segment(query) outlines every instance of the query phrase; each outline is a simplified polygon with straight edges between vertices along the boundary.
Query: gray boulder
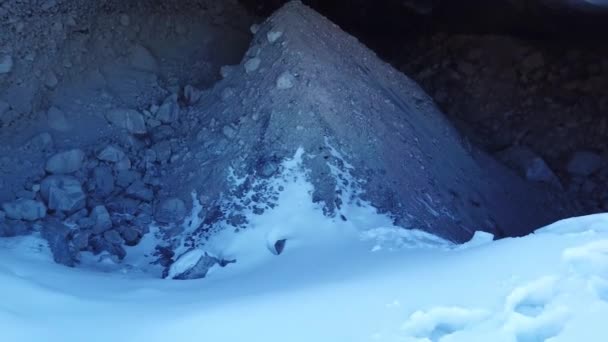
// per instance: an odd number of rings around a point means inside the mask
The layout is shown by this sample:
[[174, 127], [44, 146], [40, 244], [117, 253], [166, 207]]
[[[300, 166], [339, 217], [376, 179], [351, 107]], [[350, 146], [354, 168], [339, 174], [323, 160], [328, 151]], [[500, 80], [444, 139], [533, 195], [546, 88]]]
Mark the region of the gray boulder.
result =
[[185, 218], [186, 214], [186, 207], [184, 201], [178, 198], [170, 198], [164, 200], [157, 205], [154, 215], [155, 220], [158, 222], [168, 224], [181, 222]]
[[173, 95], [168, 97], [161, 105], [156, 113], [156, 119], [165, 124], [170, 124], [178, 120], [179, 116], [179, 106], [177, 102], [177, 95]]
[[103, 236], [105, 240], [114, 245], [119, 245], [123, 243], [124, 241], [121, 235], [118, 231], [114, 230], [108, 230], [103, 233]]
[[49, 220], [44, 226], [41, 233], [43, 238], [47, 241], [52, 252], [53, 256], [55, 262], [66, 266], [73, 267], [76, 265], [78, 258], [78, 250], [74, 246], [70, 244], [70, 238], [71, 229], [61, 222], [54, 220]]
[[44, 203], [30, 199], [19, 199], [12, 202], [2, 204], [2, 208], [6, 214], [9, 219], [31, 221], [35, 221], [44, 218], [46, 215], [47, 209]]
[[154, 192], [149, 188], [141, 181], [137, 181], [132, 184], [126, 189], [126, 194], [130, 197], [143, 201], [147, 202], [151, 202], [154, 197]]
[[561, 189], [562, 186], [558, 178], [544, 160], [529, 148], [524, 146], [514, 146], [497, 154], [497, 158], [504, 163], [518, 172], [521, 176], [530, 181], [546, 183]]
[[125, 156], [125, 154], [122, 149], [112, 145], [106, 147], [98, 153], [97, 157], [99, 160], [114, 163], [116, 163], [122, 160]]
[[106, 113], [106, 119], [113, 125], [120, 128], [124, 129], [133, 134], [139, 135], [148, 133], [147, 132], [146, 126], [144, 118], [142, 114], [135, 110], [127, 109], [114, 109]]
[[106, 197], [114, 191], [114, 186], [115, 180], [112, 171], [108, 166], [103, 165], [96, 167], [93, 171], [93, 175], [92, 180], [95, 186], [95, 195], [102, 197]]
[[79, 181], [75, 178], [70, 176], [56, 175], [45, 178], [41, 183], [41, 187], [40, 192], [42, 196], [46, 201], [49, 209], [64, 212], [75, 212], [85, 207], [86, 201], [86, 196]]
[[168, 274], [172, 279], [179, 280], [191, 280], [204, 278], [212, 267], [219, 263], [219, 260], [215, 257], [211, 256], [206, 252], [196, 260], [193, 254], [198, 251], [190, 251], [181, 256], [169, 269]]
[[74, 149], [62, 152], [61, 152], [54, 155], [48, 159], [45, 167], [46, 171], [52, 174], [67, 174], [75, 172], [82, 168], [85, 156], [85, 154], [82, 150], [78, 149]]
[[93, 233], [100, 234], [112, 228], [112, 222], [111, 217], [106, 207], [102, 205], [98, 205], [91, 210], [90, 218], [93, 222]]
[[583, 176], [588, 176], [598, 171], [602, 167], [603, 161], [602, 157], [595, 153], [590, 151], [578, 151], [572, 156], [567, 165], [568, 172], [574, 175]]
[[70, 131], [72, 127], [66, 118], [64, 112], [59, 109], [55, 107], [51, 107], [47, 112], [47, 122], [49, 127], [54, 130], [61, 132], [65, 132]]

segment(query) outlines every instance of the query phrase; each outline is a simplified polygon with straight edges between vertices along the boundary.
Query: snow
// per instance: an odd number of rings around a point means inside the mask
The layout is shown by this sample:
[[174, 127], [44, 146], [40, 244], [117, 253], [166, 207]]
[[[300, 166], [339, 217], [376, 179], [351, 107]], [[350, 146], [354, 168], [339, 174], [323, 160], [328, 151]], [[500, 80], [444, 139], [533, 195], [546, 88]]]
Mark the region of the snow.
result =
[[[320, 205], [312, 203], [312, 187], [302, 166], [306, 153], [300, 150], [294, 158], [283, 165], [284, 173], [272, 181], [283, 187], [276, 207], [260, 216], [251, 216], [250, 228], [236, 232], [227, 228], [215, 235], [200, 249], [192, 250], [192, 261], [202, 250], [218, 257], [238, 261], [223, 268], [216, 268], [204, 279], [189, 281], [161, 280], [151, 273], [138, 272], [138, 253], [130, 253], [122, 272], [100, 272], [99, 268], [86, 267], [71, 269], [54, 264], [44, 243], [36, 236], [0, 240], [0, 323], [3, 341], [127, 341], [131, 342], [176, 341], [376, 341], [447, 342], [454, 341], [555, 342], [602, 341], [608, 339], [604, 321], [608, 314], [608, 214], [569, 219], [541, 229], [527, 237], [496, 240], [488, 233], [477, 233], [470, 243], [458, 246], [421, 231], [401, 229], [392, 225], [392, 220], [357, 198], [356, 182], [347, 178], [355, 188], [345, 191], [353, 198], [344, 201], [339, 213], [333, 217], [325, 216]], [[286, 239], [285, 251], [277, 256], [269, 250], [279, 239]], [[337, 177], [349, 178], [348, 168], [331, 169]]]

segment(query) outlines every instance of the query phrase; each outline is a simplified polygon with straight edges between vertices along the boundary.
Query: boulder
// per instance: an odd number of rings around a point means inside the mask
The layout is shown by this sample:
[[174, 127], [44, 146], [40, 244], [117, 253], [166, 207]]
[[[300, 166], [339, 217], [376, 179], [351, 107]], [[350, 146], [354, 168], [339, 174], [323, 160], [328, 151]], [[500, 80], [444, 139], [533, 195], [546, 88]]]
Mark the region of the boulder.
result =
[[169, 198], [162, 201], [158, 204], [154, 213], [154, 217], [156, 221], [165, 224], [176, 223], [180, 222], [185, 218], [186, 214], [186, 207], [184, 201], [178, 198]]
[[116, 163], [120, 161], [125, 157], [125, 152], [124, 154], [123, 150], [118, 147], [111, 145], [106, 147], [97, 154], [97, 157], [99, 160], [114, 163]]
[[62, 152], [61, 152], [54, 155], [48, 159], [45, 167], [46, 171], [52, 174], [67, 174], [75, 172], [81, 169], [83, 165], [85, 154], [82, 150], [78, 149], [74, 149]]
[[149, 188], [141, 181], [136, 181], [127, 188], [125, 192], [130, 197], [143, 201], [147, 202], [151, 202], [154, 198], [154, 194], [153, 190]]
[[603, 163], [602, 157], [595, 153], [590, 151], [576, 151], [572, 156], [567, 164], [567, 168], [568, 172], [574, 175], [586, 177], [598, 171], [602, 167]]
[[155, 118], [164, 124], [170, 124], [178, 120], [179, 116], [179, 106], [177, 102], [177, 95], [173, 95], [168, 97], [161, 105], [156, 113]]
[[98, 205], [91, 210], [90, 218], [93, 222], [93, 227], [92, 232], [95, 234], [100, 234], [112, 228], [112, 222], [111, 217], [106, 207], [102, 205]]
[[99, 254], [103, 252], [107, 252], [111, 255], [116, 256], [120, 260], [124, 259], [126, 252], [123, 247], [119, 244], [115, 244], [110, 242], [105, 239], [103, 235], [92, 235], [89, 240], [89, 244], [91, 251], [95, 254]]
[[54, 130], [61, 132], [65, 132], [70, 131], [72, 127], [66, 118], [64, 112], [59, 109], [55, 107], [51, 107], [47, 112], [47, 122], [49, 127]]
[[199, 250], [193, 250], [183, 254], [172, 264], [166, 273], [166, 277], [177, 280], [191, 280], [204, 278], [212, 267], [218, 264], [219, 260], [215, 257], [211, 256], [206, 252]]
[[79, 181], [75, 177], [60, 175], [53, 175], [45, 178], [41, 183], [41, 187], [40, 191], [41, 195], [46, 202], [49, 209], [64, 212], [74, 212], [85, 207], [86, 201], [86, 196]]
[[127, 109], [115, 109], [107, 112], [105, 117], [111, 124], [119, 128], [126, 129], [129, 133], [137, 135], [142, 135], [147, 133], [146, 124], [144, 118], [142, 114], [135, 110]]
[[46, 215], [47, 209], [44, 203], [35, 200], [29, 199], [19, 199], [12, 202], [2, 204], [2, 208], [6, 214], [9, 219], [31, 221], [35, 221], [44, 218]]
[[93, 170], [93, 174], [92, 181], [95, 186], [95, 194], [100, 197], [105, 197], [111, 194], [114, 190], [114, 186], [115, 180], [113, 174], [112, 169], [107, 166], [103, 165], [97, 167]]
[[48, 220], [45, 224], [41, 232], [43, 237], [48, 243], [53, 255], [54, 261], [65, 266], [74, 267], [78, 260], [78, 249], [73, 246], [70, 242], [71, 229], [61, 222], [56, 220]]
[[515, 170], [526, 179], [532, 181], [546, 183], [561, 189], [562, 186], [558, 178], [544, 160], [529, 148], [524, 146], [513, 146], [497, 154], [497, 158], [504, 163]]

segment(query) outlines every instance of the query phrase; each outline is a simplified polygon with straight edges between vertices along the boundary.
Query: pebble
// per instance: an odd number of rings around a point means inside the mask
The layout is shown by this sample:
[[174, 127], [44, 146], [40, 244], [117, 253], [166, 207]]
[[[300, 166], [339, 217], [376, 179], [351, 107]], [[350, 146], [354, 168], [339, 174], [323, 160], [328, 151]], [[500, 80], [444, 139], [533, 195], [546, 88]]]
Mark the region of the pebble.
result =
[[294, 87], [295, 83], [295, 78], [290, 72], [286, 71], [281, 74], [277, 79], [276, 83], [276, 87], [280, 90], [284, 90], [289, 89]]
[[73, 149], [67, 151], [61, 152], [54, 155], [50, 158], [47, 161], [45, 168], [46, 171], [52, 174], [67, 174], [75, 172], [82, 168], [84, 160], [85, 154], [82, 150], [78, 149]]
[[250, 74], [258, 70], [261, 63], [261, 59], [257, 57], [255, 57], [250, 59], [244, 64], [244, 65], [246, 73]]
[[269, 43], [274, 44], [283, 34], [283, 32], [279, 31], [269, 31], [267, 34], [267, 39]]
[[57, 131], [61, 132], [65, 132], [70, 131], [72, 127], [69, 122], [66, 118], [64, 112], [56, 107], [51, 107], [47, 112], [47, 123], [50, 128]]

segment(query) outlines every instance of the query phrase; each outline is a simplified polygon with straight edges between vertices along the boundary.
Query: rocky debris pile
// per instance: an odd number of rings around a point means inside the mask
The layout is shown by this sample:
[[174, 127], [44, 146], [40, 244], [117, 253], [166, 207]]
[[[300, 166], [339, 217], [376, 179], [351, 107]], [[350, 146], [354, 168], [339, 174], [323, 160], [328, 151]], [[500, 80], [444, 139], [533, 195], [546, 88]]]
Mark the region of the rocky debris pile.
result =
[[[47, 157], [36, 176], [31, 177], [25, 189], [18, 191], [15, 199], [2, 203], [0, 214], [0, 237], [22, 235], [37, 230], [47, 239], [57, 262], [70, 266], [77, 265], [80, 251], [88, 251], [97, 254], [104, 253], [112, 255], [118, 263], [126, 254], [124, 247], [137, 245], [155, 219], [159, 225], [171, 226], [184, 220], [187, 210], [185, 202], [181, 198], [163, 197], [160, 193], [167, 168], [179, 167], [179, 162], [187, 162], [188, 151], [175, 132], [181, 124], [179, 120], [181, 108], [177, 96], [171, 95], [158, 105], [154, 104], [143, 113], [130, 109], [109, 109], [105, 117], [119, 138], [127, 138], [128, 145], [121, 139], [111, 142], [99, 142], [93, 147], [81, 147], [58, 151], [52, 147], [47, 148]], [[193, 87], [189, 86], [190, 94], [200, 92]], [[51, 138], [48, 134], [35, 139]]]
[[[598, 167], [608, 161], [608, 116], [608, 50], [603, 46], [562, 42], [558, 45], [548, 41], [526, 41], [511, 37], [486, 35], [435, 34], [406, 41], [402, 54], [393, 58], [403, 71], [419, 83], [435, 100], [462, 132], [477, 145], [504, 160], [505, 156], [527, 159], [514, 166], [513, 161], [507, 162], [529, 179], [554, 184], [560, 183], [568, 196], [582, 205], [587, 214], [607, 209], [608, 186], [604, 174], [608, 172]], [[583, 170], [577, 170], [570, 160], [585, 151], [589, 151], [595, 156], [584, 162]], [[562, 47], [565, 43], [571, 46], [566, 52]], [[527, 157], [521, 156], [522, 150], [526, 150]], [[516, 151], [519, 157], [511, 155]], [[531, 171], [522, 171], [522, 167]]]
[[[498, 236], [525, 234], [537, 227], [573, 213], [565, 198], [552, 190], [526, 183], [484, 154], [467, 144], [437, 109], [432, 101], [416, 84], [381, 61], [370, 51], [315, 12], [296, 1], [286, 5], [263, 24], [255, 28], [256, 35], [240, 66], [222, 69], [224, 78], [184, 115], [191, 124], [186, 130], [193, 159], [181, 169], [170, 169], [166, 189], [184, 195], [196, 189], [205, 210], [204, 224], [193, 233], [192, 240], [201, 244], [219, 222], [245, 229], [247, 222], [242, 212], [262, 213], [273, 206], [279, 190], [272, 188], [266, 180], [280, 173], [280, 161], [293, 157], [300, 147], [305, 151], [304, 164], [310, 171], [310, 179], [315, 187], [314, 200], [324, 204], [327, 215], [341, 215], [341, 204], [352, 199], [341, 196], [345, 173], [360, 181], [361, 196], [383, 212], [392, 215], [402, 227], [423, 229], [454, 241], [466, 241], [476, 229], [486, 230]], [[237, 186], [228, 180], [229, 170], [242, 180]], [[251, 190], [256, 194], [251, 200], [239, 200]]]

